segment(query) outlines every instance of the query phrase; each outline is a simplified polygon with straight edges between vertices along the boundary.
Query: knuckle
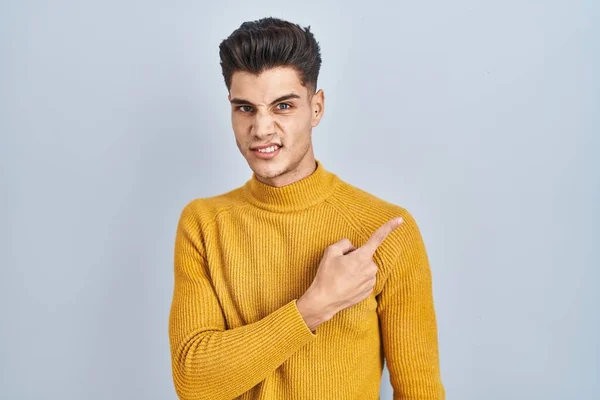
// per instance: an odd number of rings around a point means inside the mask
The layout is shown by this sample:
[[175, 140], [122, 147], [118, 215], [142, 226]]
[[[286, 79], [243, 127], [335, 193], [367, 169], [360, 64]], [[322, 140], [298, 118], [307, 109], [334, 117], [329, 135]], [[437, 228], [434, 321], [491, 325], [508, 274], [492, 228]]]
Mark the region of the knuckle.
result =
[[356, 251], [355, 252], [357, 256], [360, 260], [363, 263], [368, 262], [371, 258], [370, 250], [367, 248], [363, 246]]
[[367, 277], [371, 278], [375, 277], [378, 271], [378, 269], [371, 266], [367, 266], [369, 267], [364, 268], [364, 273]]
[[349, 239], [345, 238], [344, 238], [334, 243], [327, 247], [329, 247], [334, 249], [338, 249], [343, 248], [351, 244]]

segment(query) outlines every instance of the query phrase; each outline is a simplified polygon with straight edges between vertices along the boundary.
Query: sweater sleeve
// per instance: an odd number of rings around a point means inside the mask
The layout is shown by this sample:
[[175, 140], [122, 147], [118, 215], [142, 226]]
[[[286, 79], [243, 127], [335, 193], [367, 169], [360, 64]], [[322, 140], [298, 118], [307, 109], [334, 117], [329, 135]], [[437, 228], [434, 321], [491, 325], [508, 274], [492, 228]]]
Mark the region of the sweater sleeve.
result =
[[398, 229], [398, 239], [392, 244], [397, 248], [389, 254], [395, 254], [392, 259], [384, 261], [389, 272], [378, 299], [377, 311], [380, 319], [381, 331], [385, 357], [394, 394], [394, 399], [417, 400], [445, 400], [445, 390], [441, 380], [439, 360], [436, 315], [434, 309], [431, 273], [424, 243], [416, 222], [405, 209], [403, 214], [404, 222]]
[[198, 222], [188, 204], [181, 214], [176, 233], [174, 257], [174, 288], [169, 320], [169, 335], [172, 364], [172, 374], [176, 392], [181, 400], [209, 399], [214, 400], [225, 399], [229, 400], [242, 394], [262, 381], [296, 351], [316, 337], [306, 324], [296, 305], [295, 298], [262, 319], [250, 324], [227, 330], [221, 307], [209, 275]]

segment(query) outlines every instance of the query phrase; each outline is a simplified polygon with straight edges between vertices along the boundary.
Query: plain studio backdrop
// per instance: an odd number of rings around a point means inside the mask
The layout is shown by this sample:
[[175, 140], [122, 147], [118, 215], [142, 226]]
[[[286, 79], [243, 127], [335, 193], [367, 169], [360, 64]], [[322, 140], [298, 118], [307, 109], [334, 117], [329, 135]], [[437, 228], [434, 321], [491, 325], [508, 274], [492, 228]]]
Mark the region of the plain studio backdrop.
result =
[[[0, 10], [0, 399], [174, 399], [168, 339], [168, 317], [173, 287], [173, 249], [176, 224], [183, 206], [194, 198], [219, 194], [243, 184], [252, 173], [236, 146], [218, 56], [218, 44], [244, 21], [272, 15], [311, 27], [322, 48], [323, 62], [319, 83], [326, 96], [326, 113], [312, 137], [317, 158], [344, 180], [409, 210], [419, 223], [427, 247], [433, 273], [442, 373], [449, 400], [600, 399], [599, 310], [600, 224], [600, 4], [595, 1], [389, 1], [290, 2], [106, 1], [1, 1]], [[381, 384], [381, 400], [393, 398], [386, 369]]]

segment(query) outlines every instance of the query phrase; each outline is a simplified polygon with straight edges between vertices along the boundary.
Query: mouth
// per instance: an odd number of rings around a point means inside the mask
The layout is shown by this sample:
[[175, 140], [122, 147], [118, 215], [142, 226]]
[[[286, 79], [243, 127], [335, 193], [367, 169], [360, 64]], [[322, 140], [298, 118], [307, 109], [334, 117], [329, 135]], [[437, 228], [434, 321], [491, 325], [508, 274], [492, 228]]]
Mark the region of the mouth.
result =
[[274, 157], [279, 153], [281, 146], [275, 145], [274, 145], [264, 148], [256, 149], [252, 149], [253, 154], [258, 157], [262, 159], [270, 159]]

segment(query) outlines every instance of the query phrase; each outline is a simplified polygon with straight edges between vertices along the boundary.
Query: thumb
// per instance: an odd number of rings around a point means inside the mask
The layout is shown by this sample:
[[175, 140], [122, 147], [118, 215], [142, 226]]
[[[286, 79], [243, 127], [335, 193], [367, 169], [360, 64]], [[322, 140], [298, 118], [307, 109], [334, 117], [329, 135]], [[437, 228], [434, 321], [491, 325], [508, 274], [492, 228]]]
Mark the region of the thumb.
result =
[[356, 248], [349, 239], [345, 238], [343, 238], [337, 242], [332, 245], [331, 247], [335, 249], [335, 253], [338, 253], [344, 255], [355, 250], [356, 250]]

